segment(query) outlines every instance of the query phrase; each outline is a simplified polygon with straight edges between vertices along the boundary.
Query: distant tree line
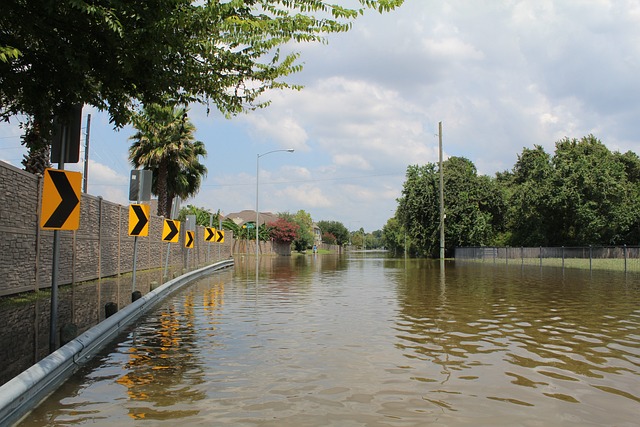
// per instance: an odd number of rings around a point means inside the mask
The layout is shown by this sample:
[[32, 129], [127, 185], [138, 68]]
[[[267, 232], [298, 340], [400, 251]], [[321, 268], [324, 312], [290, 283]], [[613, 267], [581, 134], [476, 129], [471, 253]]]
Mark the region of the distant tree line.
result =
[[[579, 140], [566, 138], [557, 142], [553, 156], [537, 145], [532, 149], [524, 148], [512, 170], [498, 173], [493, 177], [478, 174], [475, 166], [468, 158], [452, 157], [443, 162], [445, 221], [445, 246], [447, 254], [451, 254], [453, 248], [463, 246], [563, 246], [640, 244], [640, 159], [636, 153], [629, 151], [623, 154], [611, 151], [592, 134]], [[384, 243], [387, 248], [396, 252], [407, 250], [412, 256], [438, 256], [440, 243], [439, 169], [435, 163], [409, 166], [395, 216], [383, 227]]]
[[[287, 212], [279, 212], [275, 221], [260, 225], [257, 235], [262, 242], [272, 240], [279, 243], [292, 244], [292, 250], [303, 252], [312, 248], [315, 242], [313, 233], [314, 223], [310, 214], [303, 210], [299, 210], [294, 214]], [[383, 247], [383, 236], [381, 230], [365, 233], [363, 229], [350, 232], [340, 221], [327, 221], [323, 220], [315, 223], [321, 229], [323, 243], [342, 246], [351, 243], [354, 247], [372, 249]], [[197, 225], [206, 226], [212, 224], [216, 229], [222, 217], [219, 210], [215, 213], [206, 208], [189, 205], [180, 209], [178, 220], [185, 222], [187, 215], [195, 215]], [[246, 241], [255, 240], [256, 233], [253, 223], [239, 225], [230, 218], [226, 218], [221, 221], [222, 229], [232, 231], [236, 240], [243, 241], [246, 248]]]

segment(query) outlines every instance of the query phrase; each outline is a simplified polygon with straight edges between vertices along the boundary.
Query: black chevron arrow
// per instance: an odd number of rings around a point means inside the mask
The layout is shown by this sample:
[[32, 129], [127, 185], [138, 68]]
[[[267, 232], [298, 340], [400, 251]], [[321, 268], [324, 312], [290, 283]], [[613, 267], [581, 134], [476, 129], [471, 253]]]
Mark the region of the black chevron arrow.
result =
[[132, 208], [138, 219], [138, 221], [136, 225], [133, 229], [130, 234], [134, 236], [139, 236], [142, 231], [148, 222], [148, 218], [146, 216], [142, 206], [138, 205], [132, 205]]
[[207, 226], [206, 231], [207, 235], [205, 236], [205, 240], [207, 241], [211, 241], [215, 234], [214, 233], [214, 229], [212, 228], [208, 228]]
[[193, 233], [189, 231], [187, 231], [187, 240], [185, 246], [189, 248], [193, 245]]
[[222, 231], [218, 230], [217, 231], [217, 237], [215, 241], [219, 243], [220, 242], [222, 241], [224, 237], [224, 233]]
[[165, 241], [171, 241], [178, 233], [179, 232], [177, 227], [176, 226], [174, 221], [168, 220], [166, 222], [169, 228], [170, 228], [170, 232], [162, 239]]
[[64, 172], [50, 170], [49, 174], [62, 200], [56, 209], [44, 225], [47, 228], [58, 228], [62, 227], [78, 204], [79, 200], [75, 193]]

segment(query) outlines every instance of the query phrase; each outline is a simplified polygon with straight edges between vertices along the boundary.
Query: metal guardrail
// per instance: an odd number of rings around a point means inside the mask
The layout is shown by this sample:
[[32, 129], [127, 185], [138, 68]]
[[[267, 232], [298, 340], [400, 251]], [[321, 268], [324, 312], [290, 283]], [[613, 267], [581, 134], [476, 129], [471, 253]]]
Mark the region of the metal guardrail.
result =
[[190, 282], [215, 271], [233, 266], [234, 260], [225, 260], [191, 272], [170, 281], [150, 292], [92, 328], [48, 356], [0, 387], [0, 426], [7, 426], [17, 422], [32, 409], [42, 401], [80, 367], [87, 362], [101, 349], [110, 342], [126, 327], [168, 295]]
[[460, 261], [477, 261], [510, 264], [517, 263], [525, 265], [555, 266], [559, 267], [615, 270], [627, 272], [640, 272], [640, 246], [624, 246], [544, 247], [463, 247], [455, 248], [455, 260]]

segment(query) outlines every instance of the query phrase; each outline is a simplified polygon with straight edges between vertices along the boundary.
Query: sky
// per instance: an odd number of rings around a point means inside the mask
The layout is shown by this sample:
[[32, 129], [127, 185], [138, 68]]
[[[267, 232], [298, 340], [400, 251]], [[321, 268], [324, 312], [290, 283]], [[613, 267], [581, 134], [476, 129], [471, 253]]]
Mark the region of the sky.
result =
[[[327, 44], [303, 44], [292, 47], [300, 53], [304, 70], [286, 80], [306, 86], [300, 91], [271, 91], [266, 98], [273, 102], [268, 108], [226, 119], [212, 109], [208, 116], [204, 107], [192, 105], [188, 116], [197, 129], [195, 136], [206, 144], [208, 173], [196, 197], [182, 202], [225, 214], [256, 208], [256, 172], [258, 156], [275, 150], [295, 149], [293, 153], [278, 151], [259, 158], [259, 211], [272, 213], [306, 211], [315, 220], [339, 221], [351, 230], [379, 231], [395, 213], [408, 165], [438, 163], [438, 122], [442, 122], [443, 157], [458, 156], [472, 160], [480, 174], [489, 175], [512, 169], [523, 149], [539, 145], [552, 154], [558, 140], [594, 134], [612, 151], [640, 153], [640, 0], [538, 0], [534, 1], [450, 0], [407, 0], [399, 9], [382, 15], [372, 10], [356, 20], [350, 32], [330, 35]], [[85, 105], [83, 124], [91, 113], [89, 155], [88, 192], [114, 202], [128, 204], [129, 175], [132, 168], [126, 157], [133, 129], [114, 130], [105, 114]], [[16, 119], [9, 124], [0, 124], [0, 159], [19, 167], [24, 152]], [[83, 170], [84, 164], [66, 165], [67, 169]]]

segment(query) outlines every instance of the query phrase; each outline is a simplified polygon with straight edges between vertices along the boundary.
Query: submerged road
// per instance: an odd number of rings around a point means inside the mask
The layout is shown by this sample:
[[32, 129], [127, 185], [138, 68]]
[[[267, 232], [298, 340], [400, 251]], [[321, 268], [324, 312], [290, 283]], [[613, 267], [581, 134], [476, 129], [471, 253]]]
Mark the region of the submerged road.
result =
[[138, 322], [27, 417], [21, 426], [110, 425], [358, 426], [479, 425], [506, 426], [636, 426], [640, 398], [640, 286], [637, 278], [615, 273], [592, 273], [545, 268], [446, 263], [444, 272], [437, 262], [385, 258], [378, 254], [263, 259], [257, 276], [254, 261], [237, 261], [234, 269], [201, 279], [168, 298]]

